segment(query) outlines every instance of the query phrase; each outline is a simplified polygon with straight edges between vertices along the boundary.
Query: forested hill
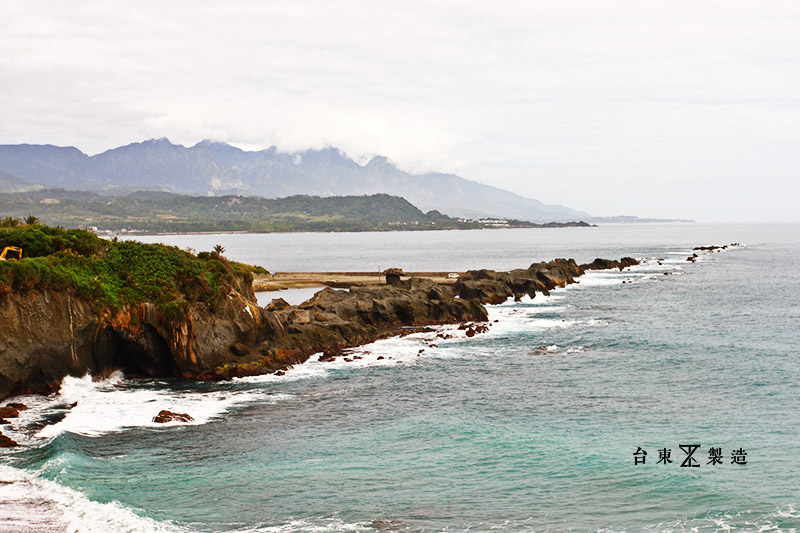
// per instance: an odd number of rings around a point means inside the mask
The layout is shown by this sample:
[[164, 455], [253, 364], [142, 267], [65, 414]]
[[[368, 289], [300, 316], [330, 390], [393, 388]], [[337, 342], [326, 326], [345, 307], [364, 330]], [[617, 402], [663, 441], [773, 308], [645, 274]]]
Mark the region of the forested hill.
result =
[[[254, 232], [279, 231], [352, 231], [442, 229], [466, 229], [483, 227], [497, 223], [458, 220], [433, 211], [424, 213], [403, 198], [387, 195], [321, 197], [300, 195], [276, 199], [240, 196], [190, 196], [159, 192], [137, 192], [122, 196], [104, 196], [89, 192], [50, 189], [23, 193], [0, 194], [0, 217], [16, 218], [33, 215], [46, 224], [70, 227], [96, 227], [101, 230], [155, 232], [249, 231]], [[510, 227], [535, 227], [527, 222], [509, 221]]]

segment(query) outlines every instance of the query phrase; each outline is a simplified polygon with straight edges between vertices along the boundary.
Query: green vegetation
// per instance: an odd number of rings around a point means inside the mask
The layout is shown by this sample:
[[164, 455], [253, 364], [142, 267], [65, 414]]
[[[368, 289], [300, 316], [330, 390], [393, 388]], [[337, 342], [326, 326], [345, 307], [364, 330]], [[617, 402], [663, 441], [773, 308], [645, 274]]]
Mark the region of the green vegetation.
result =
[[213, 307], [224, 299], [233, 286], [235, 276], [242, 276], [247, 284], [252, 281], [253, 272], [266, 273], [265, 269], [228, 261], [216, 252], [201, 252], [197, 256], [174, 247], [130, 241], [107, 241], [85, 230], [56, 228], [37, 224], [0, 228], [0, 249], [6, 246], [17, 246], [23, 248], [23, 260], [0, 261], [0, 294], [36, 289], [73, 291], [76, 295], [89, 301], [98, 309], [105, 308], [117, 309], [126, 304], [153, 302], [168, 318], [184, 317], [191, 303], [202, 303]]
[[[277, 199], [237, 196], [208, 197], [179, 195], [161, 192], [138, 192], [122, 196], [102, 196], [92, 192], [49, 189], [22, 193], [0, 194], [0, 214], [21, 217], [33, 213], [47, 224], [69, 227], [96, 227], [101, 230], [119, 231], [126, 230], [161, 233], [178, 232], [230, 232], [355, 231], [444, 229], [474, 229], [493, 226], [484, 223], [454, 219], [435, 211], [424, 213], [402, 198], [385, 194], [365, 196], [321, 197], [300, 195]], [[536, 224], [509, 220], [506, 227], [535, 227]]]

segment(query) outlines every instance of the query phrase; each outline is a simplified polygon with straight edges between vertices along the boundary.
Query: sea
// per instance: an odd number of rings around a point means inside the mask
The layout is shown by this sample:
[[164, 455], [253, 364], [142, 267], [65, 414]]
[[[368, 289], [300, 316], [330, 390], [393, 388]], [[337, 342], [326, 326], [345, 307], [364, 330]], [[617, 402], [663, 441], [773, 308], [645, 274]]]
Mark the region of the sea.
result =
[[[222, 244], [229, 259], [261, 265], [271, 271], [377, 271], [396, 266], [408, 271], [461, 271], [473, 268], [512, 269], [563, 256], [587, 263], [595, 258], [637, 257], [643, 264], [629, 269], [586, 273], [577, 284], [542, 295], [489, 307], [490, 331], [468, 338], [455, 325], [381, 341], [352, 350], [360, 359], [320, 363], [315, 356], [285, 373], [212, 383], [130, 378], [118, 373], [101, 382], [84, 375], [65, 378], [58, 394], [16, 398], [31, 407], [2, 431], [23, 445], [0, 452], [0, 531], [161, 532], [322, 532], [345, 531], [469, 532], [656, 531], [685, 532], [800, 531], [800, 225], [654, 223], [572, 228], [416, 232], [170, 235], [135, 238], [203, 251]], [[157, 424], [151, 420], [163, 408], [192, 415], [194, 422]], [[695, 246], [741, 243], [721, 251], [692, 251]]]

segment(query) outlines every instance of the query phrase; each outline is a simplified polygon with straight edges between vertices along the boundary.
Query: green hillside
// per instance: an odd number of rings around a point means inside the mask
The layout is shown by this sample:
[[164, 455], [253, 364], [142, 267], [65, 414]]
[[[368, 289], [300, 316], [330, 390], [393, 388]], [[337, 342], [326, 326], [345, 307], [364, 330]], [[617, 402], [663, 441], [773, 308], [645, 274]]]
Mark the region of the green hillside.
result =
[[[460, 221], [434, 211], [424, 213], [402, 198], [388, 195], [321, 197], [300, 195], [276, 199], [240, 196], [207, 197], [178, 195], [164, 192], [137, 192], [121, 196], [103, 196], [92, 192], [49, 189], [22, 193], [0, 194], [0, 218], [34, 215], [47, 224], [68, 227], [95, 227], [100, 230], [154, 232], [203, 232], [226, 231], [269, 232], [313, 231], [358, 231], [480, 228], [486, 225], [475, 221]], [[533, 227], [531, 223], [511, 221], [510, 225], [516, 227]]]

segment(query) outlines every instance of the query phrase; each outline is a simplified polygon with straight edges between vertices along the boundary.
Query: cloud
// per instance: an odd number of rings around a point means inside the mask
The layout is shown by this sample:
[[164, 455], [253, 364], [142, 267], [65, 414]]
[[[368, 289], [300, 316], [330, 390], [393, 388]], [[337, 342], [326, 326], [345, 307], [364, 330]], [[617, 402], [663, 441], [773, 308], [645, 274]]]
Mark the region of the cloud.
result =
[[[537, 198], [600, 214], [632, 213], [647, 216], [736, 218], [742, 202], [716, 202], [720, 191], [750, 191], [751, 215], [766, 218], [797, 218], [784, 193], [797, 193], [793, 171], [799, 167], [800, 71], [800, 3], [775, 1], [766, 10], [760, 2], [677, 1], [465, 2], [316, 1], [278, 2], [31, 2], [8, 0], [0, 24], [0, 117], [0, 142], [71, 144], [91, 153], [145, 138], [165, 136], [188, 145], [207, 137], [249, 147], [276, 145], [287, 152], [333, 144], [357, 159], [383, 153], [406, 169], [450, 171]], [[768, 185], [770, 197], [751, 190], [754, 183]]]

